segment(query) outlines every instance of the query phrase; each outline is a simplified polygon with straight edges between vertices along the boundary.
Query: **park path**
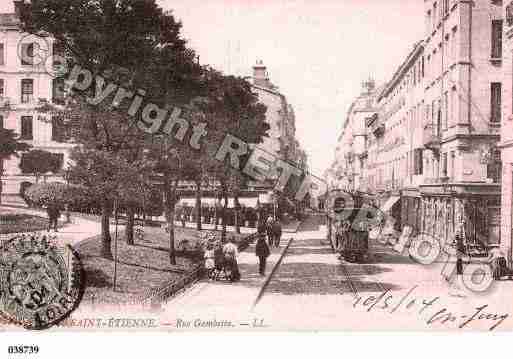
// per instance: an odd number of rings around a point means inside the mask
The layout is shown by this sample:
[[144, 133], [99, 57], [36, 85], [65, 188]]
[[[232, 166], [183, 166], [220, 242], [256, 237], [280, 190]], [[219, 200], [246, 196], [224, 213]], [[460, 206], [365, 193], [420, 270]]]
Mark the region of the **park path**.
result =
[[[100, 234], [101, 230], [100, 223], [96, 221], [77, 216], [72, 216], [71, 219], [72, 223], [68, 224], [61, 228], [59, 230], [56, 234], [59, 242], [64, 244], [68, 244], [73, 246], [85, 240]], [[47, 218], [46, 212], [37, 210], [25, 208], [15, 208], [7, 206], [0, 206], [0, 210], [10, 211], [10, 212], [41, 216]], [[111, 231], [115, 232], [115, 226], [111, 224]], [[46, 231], [40, 231], [40, 233], [49, 233]], [[50, 233], [55, 234], [52, 230]]]

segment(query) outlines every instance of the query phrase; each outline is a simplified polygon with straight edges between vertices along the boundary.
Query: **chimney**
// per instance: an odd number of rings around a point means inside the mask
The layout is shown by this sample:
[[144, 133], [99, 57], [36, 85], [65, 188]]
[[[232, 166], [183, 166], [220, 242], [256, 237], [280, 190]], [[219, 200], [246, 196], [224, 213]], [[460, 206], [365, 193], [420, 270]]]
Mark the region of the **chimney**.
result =
[[23, 0], [13, 0], [15, 12], [17, 18], [20, 18], [21, 16], [22, 7], [24, 6], [25, 1]]
[[266, 66], [264, 65], [262, 60], [258, 60], [256, 64], [253, 67], [253, 74], [254, 84], [258, 86], [267, 87], [268, 87], [269, 83], [269, 78], [266, 70]]

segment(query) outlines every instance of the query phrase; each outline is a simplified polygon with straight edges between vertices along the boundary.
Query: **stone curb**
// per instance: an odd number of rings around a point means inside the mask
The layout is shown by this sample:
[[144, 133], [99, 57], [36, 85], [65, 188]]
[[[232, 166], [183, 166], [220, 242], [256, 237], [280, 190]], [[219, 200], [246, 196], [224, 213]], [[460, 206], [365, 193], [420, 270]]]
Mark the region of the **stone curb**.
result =
[[284, 257], [290, 246], [294, 240], [294, 238], [291, 238], [287, 244], [283, 249], [280, 254], [280, 255], [279, 259], [275, 262], [274, 266], [268, 276], [266, 277], [264, 282], [258, 293], [257, 297], [253, 303], [250, 309], [254, 309], [263, 296], [265, 291], [273, 276], [279, 267]]

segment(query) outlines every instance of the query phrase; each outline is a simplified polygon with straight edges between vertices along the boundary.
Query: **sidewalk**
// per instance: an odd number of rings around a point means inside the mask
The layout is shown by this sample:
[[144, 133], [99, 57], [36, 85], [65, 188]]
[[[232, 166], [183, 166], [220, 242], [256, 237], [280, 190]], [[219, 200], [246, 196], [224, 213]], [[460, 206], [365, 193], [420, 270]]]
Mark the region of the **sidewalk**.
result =
[[260, 276], [258, 272], [258, 259], [255, 254], [255, 243], [251, 244], [247, 249], [239, 254], [238, 262], [241, 275], [241, 281], [234, 283], [223, 281], [202, 280], [186, 291], [163, 305], [164, 312], [160, 315], [162, 323], [170, 329], [177, 329], [177, 320], [193, 320], [197, 318], [207, 319], [215, 317], [218, 321], [228, 317], [233, 321], [239, 320], [246, 325], [247, 317], [233, 318], [237, 315], [250, 312], [252, 305], [280, 259], [284, 255], [288, 245], [293, 238], [289, 235], [284, 235], [279, 248], [273, 248], [270, 256], [267, 261], [266, 276]]
[[[84, 240], [94, 237], [100, 234], [101, 230], [100, 223], [96, 221], [90, 220], [75, 216], [71, 216], [72, 223], [68, 224], [65, 224], [63, 228], [59, 228], [59, 232], [56, 233], [59, 243], [68, 244], [73, 246]], [[11, 206], [0, 206], [0, 208], [8, 210], [14, 210], [18, 213], [23, 213], [31, 215], [35, 215], [47, 218], [46, 212], [42, 211], [25, 208], [14, 208]], [[115, 226], [111, 224], [110, 228], [111, 232], [115, 232]], [[40, 233], [48, 233], [45, 231], [40, 231]], [[122, 230], [122, 227], [117, 227], [121, 230]], [[53, 231], [49, 233], [53, 233]]]

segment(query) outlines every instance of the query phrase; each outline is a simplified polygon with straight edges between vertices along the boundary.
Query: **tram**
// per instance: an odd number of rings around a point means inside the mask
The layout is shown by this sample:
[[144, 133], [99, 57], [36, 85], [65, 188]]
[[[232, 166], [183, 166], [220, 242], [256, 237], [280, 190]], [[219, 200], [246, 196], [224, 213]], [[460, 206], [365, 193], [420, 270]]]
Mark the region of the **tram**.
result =
[[365, 205], [372, 205], [372, 199], [370, 196], [360, 192], [349, 193], [348, 192], [337, 191], [331, 194], [331, 199], [327, 215], [328, 233], [329, 241], [334, 251], [340, 253], [341, 259], [351, 262], [363, 262], [369, 250], [369, 227], [372, 219], [368, 211], [360, 211]]

